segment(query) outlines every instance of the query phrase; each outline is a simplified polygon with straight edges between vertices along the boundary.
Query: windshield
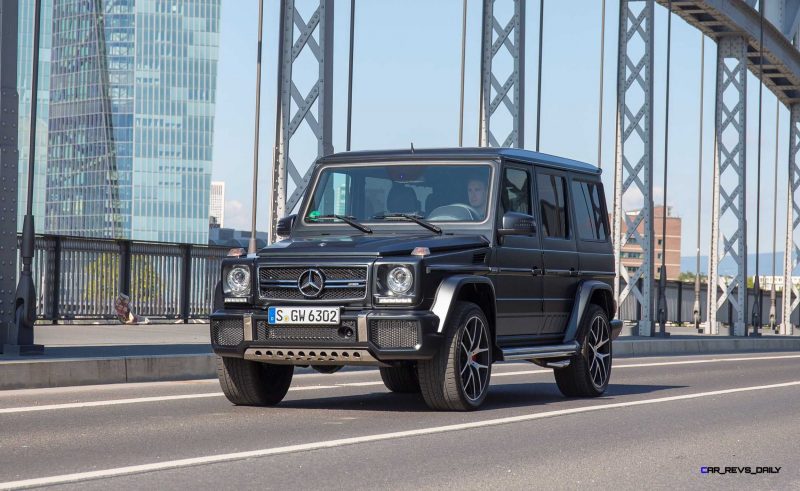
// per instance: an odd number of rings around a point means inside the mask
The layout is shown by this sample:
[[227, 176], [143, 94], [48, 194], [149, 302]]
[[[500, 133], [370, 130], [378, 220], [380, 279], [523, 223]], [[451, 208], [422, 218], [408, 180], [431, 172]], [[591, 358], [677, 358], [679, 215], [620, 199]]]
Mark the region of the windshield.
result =
[[360, 222], [377, 222], [392, 214], [409, 214], [430, 222], [482, 222], [486, 219], [491, 187], [491, 166], [484, 164], [424, 164], [393, 165], [381, 164], [366, 166], [340, 167], [328, 167], [321, 172], [304, 217], [306, 223], [321, 223], [334, 220], [333, 215], [345, 216]]

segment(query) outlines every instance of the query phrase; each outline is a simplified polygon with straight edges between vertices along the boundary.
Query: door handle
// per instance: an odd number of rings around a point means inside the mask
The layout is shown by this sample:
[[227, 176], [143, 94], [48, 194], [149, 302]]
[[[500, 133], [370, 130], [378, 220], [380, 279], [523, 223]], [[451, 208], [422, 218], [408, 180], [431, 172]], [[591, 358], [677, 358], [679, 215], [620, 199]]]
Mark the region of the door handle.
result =
[[570, 268], [569, 273], [570, 276], [579, 276], [579, 272], [574, 268]]
[[543, 270], [541, 268], [534, 266], [531, 271], [533, 275], [533, 276], [537, 276], [543, 274]]

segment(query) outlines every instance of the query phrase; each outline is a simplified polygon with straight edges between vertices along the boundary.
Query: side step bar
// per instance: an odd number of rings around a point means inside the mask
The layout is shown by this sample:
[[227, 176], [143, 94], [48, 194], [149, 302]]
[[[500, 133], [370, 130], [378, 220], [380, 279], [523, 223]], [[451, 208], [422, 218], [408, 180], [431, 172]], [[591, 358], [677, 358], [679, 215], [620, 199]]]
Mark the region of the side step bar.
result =
[[551, 358], [555, 358], [572, 356], [580, 350], [580, 346], [577, 341], [568, 344], [528, 347], [522, 347], [501, 349], [504, 361], [540, 359]]

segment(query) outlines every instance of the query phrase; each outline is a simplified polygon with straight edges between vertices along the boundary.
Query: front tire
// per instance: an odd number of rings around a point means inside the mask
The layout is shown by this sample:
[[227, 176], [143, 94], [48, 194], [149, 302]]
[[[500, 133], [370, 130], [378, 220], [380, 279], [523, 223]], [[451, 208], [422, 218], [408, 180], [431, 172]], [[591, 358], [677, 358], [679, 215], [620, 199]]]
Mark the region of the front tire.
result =
[[453, 308], [444, 331], [446, 337], [441, 350], [431, 359], [418, 362], [418, 374], [421, 391], [428, 406], [433, 409], [464, 411], [477, 409], [486, 398], [491, 374], [492, 344], [489, 325], [483, 312], [476, 304], [467, 302], [458, 302]]
[[602, 395], [607, 388], [610, 379], [612, 362], [612, 347], [610, 335], [610, 325], [605, 311], [597, 305], [591, 303], [587, 309], [582, 320], [578, 338], [581, 348], [580, 352], [573, 356], [570, 365], [564, 368], [555, 369], [554, 374], [559, 389], [565, 397], [596, 397]]
[[222, 390], [229, 401], [237, 405], [270, 406], [278, 404], [285, 396], [288, 391], [293, 376], [294, 366], [290, 365], [273, 365], [236, 358], [217, 356], [216, 359], [218, 376]]
[[390, 391], [397, 393], [420, 393], [420, 385], [415, 365], [409, 364], [394, 367], [380, 367], [380, 374], [384, 384]]

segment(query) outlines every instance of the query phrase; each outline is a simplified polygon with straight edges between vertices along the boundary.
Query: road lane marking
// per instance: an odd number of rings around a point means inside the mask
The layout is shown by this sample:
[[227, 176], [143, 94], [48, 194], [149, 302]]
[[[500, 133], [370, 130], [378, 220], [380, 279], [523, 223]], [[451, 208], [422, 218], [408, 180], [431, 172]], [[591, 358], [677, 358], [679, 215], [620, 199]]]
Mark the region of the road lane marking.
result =
[[[180, 395], [117, 399], [98, 401], [5, 408], [0, 408], [0, 415], [54, 410], [99, 407], [140, 403], [161, 402], [216, 397], [225, 395], [221, 392], [211, 392]], [[777, 356], [746, 357], [732, 358], [717, 358], [702, 360], [690, 360], [671, 362], [662, 362], [614, 365], [612, 369], [638, 368], [677, 365], [684, 365], [727, 362], [776, 360], [785, 359], [798, 359], [800, 355], [781, 355]], [[321, 390], [354, 387], [360, 387], [379, 386], [383, 385], [383, 381], [369, 381], [367, 382], [355, 382], [326, 385], [291, 387], [289, 392]], [[491, 378], [551, 373], [552, 369], [538, 369], [536, 370], [529, 370], [502, 372], [493, 372]]]
[[334, 448], [353, 445], [475, 429], [525, 422], [548, 418], [621, 408], [651, 405], [732, 394], [800, 386], [800, 380], [784, 383], [728, 389], [616, 403], [602, 404], [557, 410], [450, 425], [425, 428], [314, 442], [240, 452], [206, 456], [92, 471], [37, 478], [0, 483], [0, 490], [9, 490], [52, 485], [152, 472], [239, 460]]
[[139, 403], [168, 401], [215, 397], [223, 395], [220, 391], [212, 393], [190, 394], [182, 395], [164, 396], [137, 398], [121, 399], [72, 403], [57, 404], [9, 408], [0, 409], [0, 414], [6, 414], [66, 409], [79, 408], [98, 407], [114, 405], [121, 405]]
[[651, 367], [677, 365], [685, 365], [726, 362], [749, 361], [779, 360], [784, 359], [795, 359], [800, 358], [800, 355], [778, 355], [776, 356], [740, 357], [736, 358], [718, 358], [695, 360], [687, 360], [671, 362], [663, 362], [641, 363], [621, 365], [614, 365], [613, 368], [632, 368]]

